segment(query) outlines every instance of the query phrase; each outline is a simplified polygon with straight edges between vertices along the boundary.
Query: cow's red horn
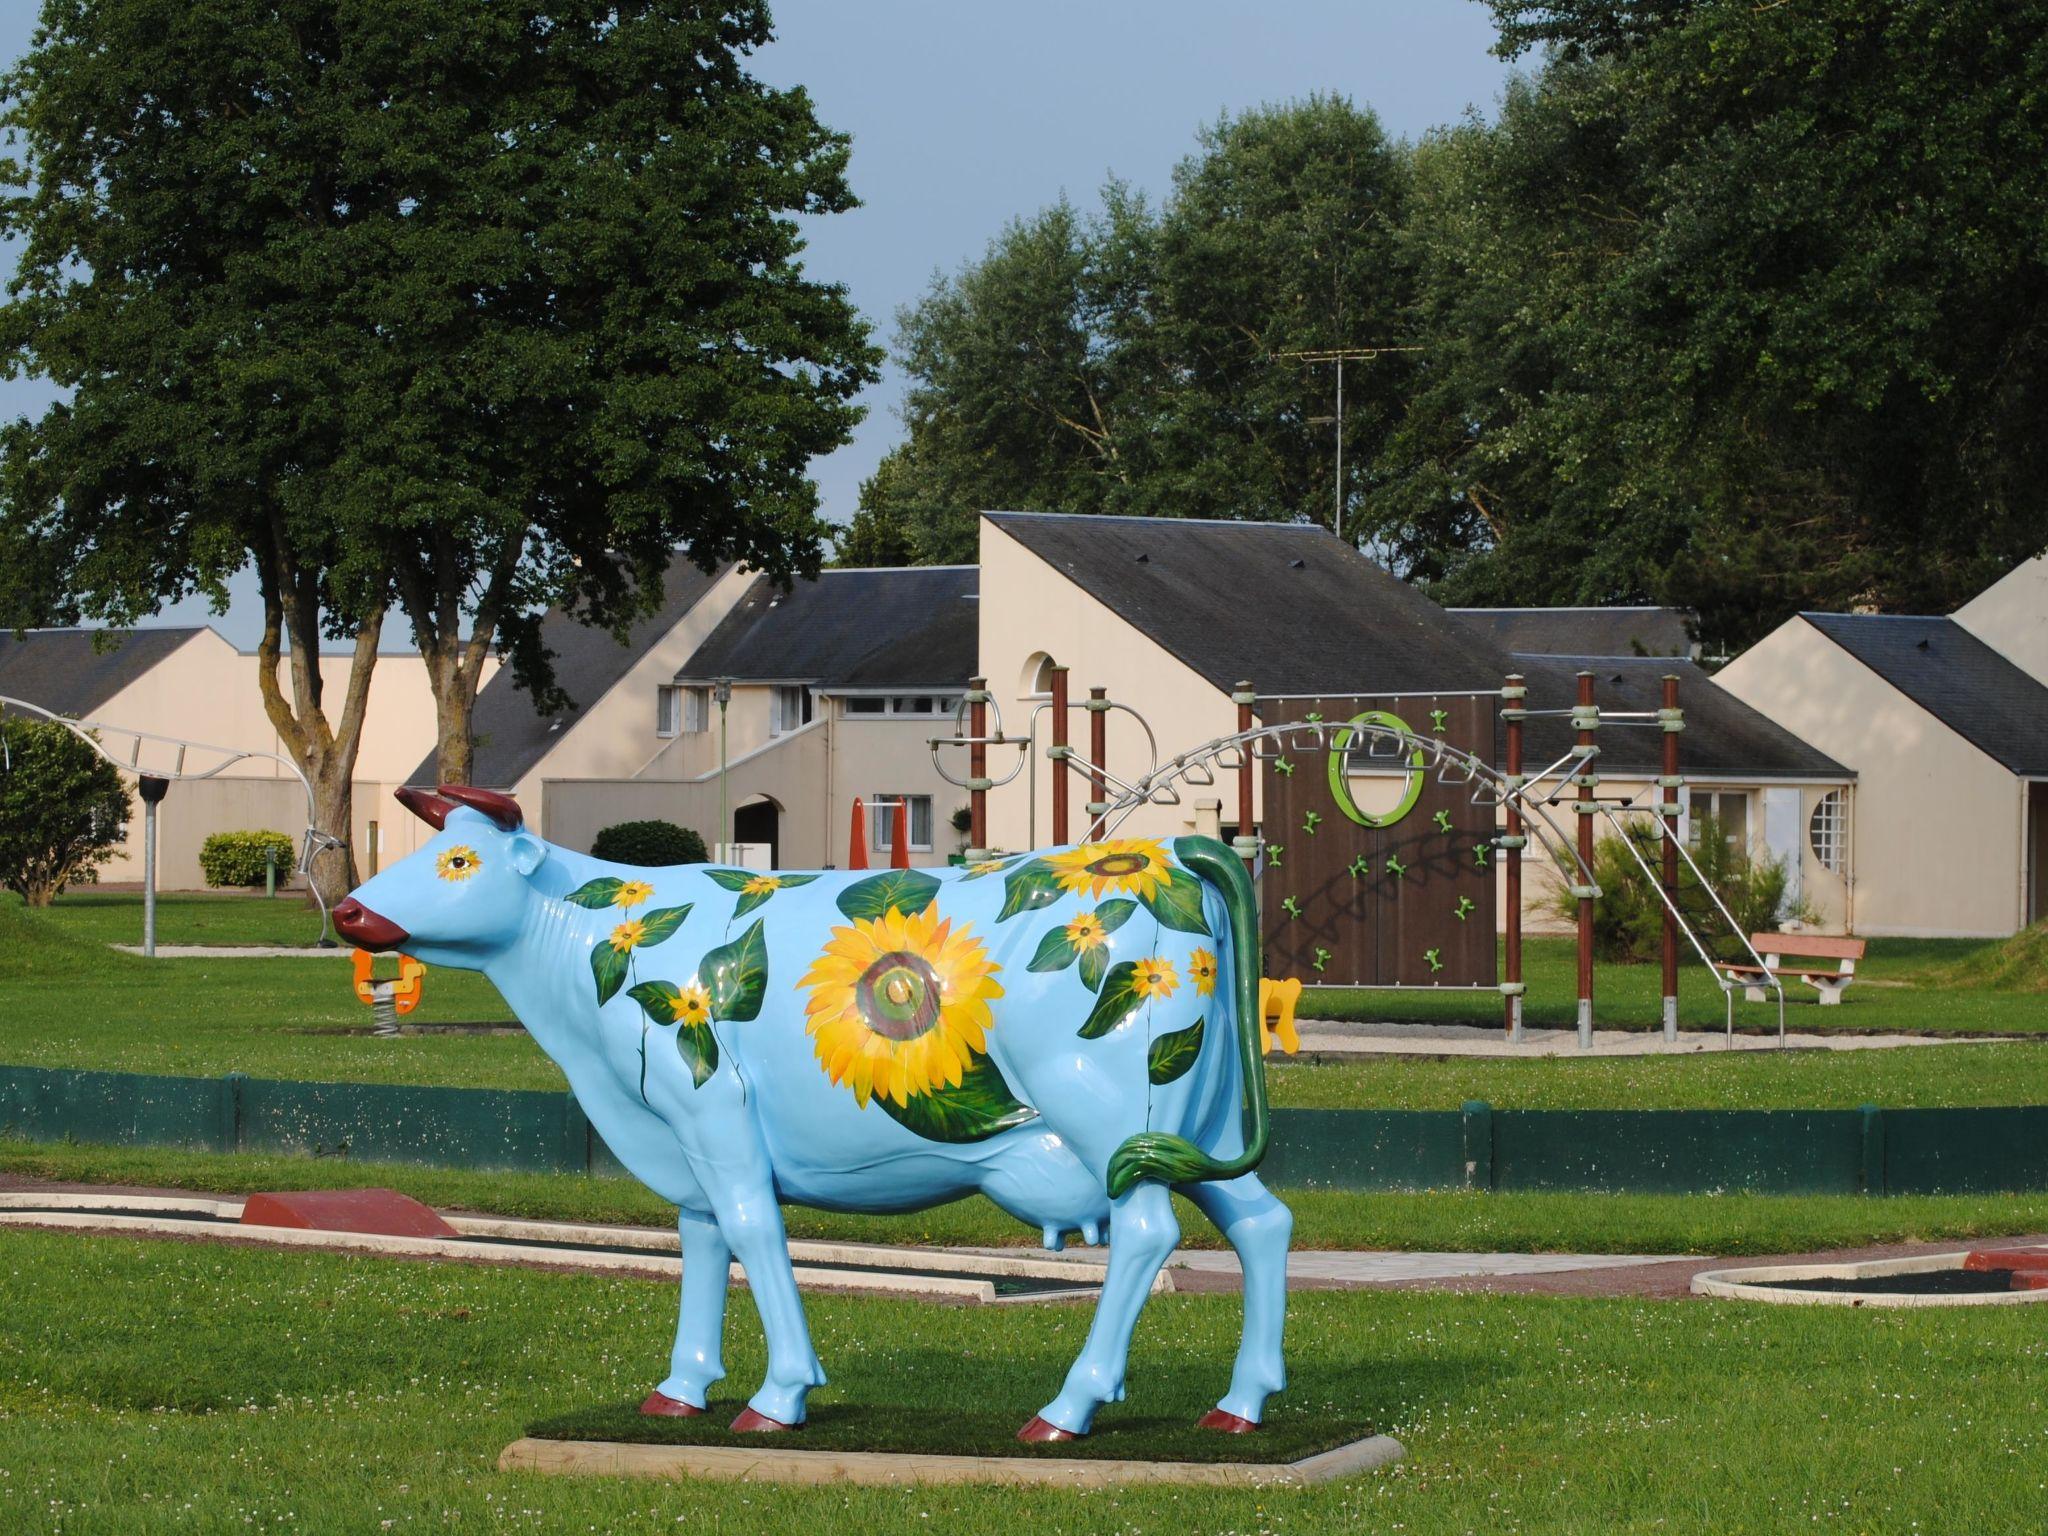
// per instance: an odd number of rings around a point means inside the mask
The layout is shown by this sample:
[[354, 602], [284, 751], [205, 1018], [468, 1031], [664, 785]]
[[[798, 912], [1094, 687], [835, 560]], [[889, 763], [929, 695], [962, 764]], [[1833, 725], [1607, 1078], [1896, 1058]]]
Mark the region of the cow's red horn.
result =
[[513, 798], [500, 792], [460, 785], [440, 785], [438, 792], [444, 799], [477, 811], [492, 820], [501, 830], [509, 832], [519, 830], [523, 824], [523, 813]]
[[454, 807], [453, 803], [430, 791], [410, 786], [402, 786], [395, 791], [395, 799], [436, 830], [443, 830], [446, 816]]

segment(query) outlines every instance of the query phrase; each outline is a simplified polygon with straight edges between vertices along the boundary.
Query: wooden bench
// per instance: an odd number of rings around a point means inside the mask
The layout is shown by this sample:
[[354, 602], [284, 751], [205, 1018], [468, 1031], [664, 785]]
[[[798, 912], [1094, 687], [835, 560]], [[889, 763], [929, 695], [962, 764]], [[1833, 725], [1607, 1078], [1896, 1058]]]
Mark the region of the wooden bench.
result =
[[[1732, 980], [1769, 976], [1780, 981], [1797, 980], [1816, 988], [1821, 1005], [1840, 1005], [1842, 994], [1854, 978], [1856, 962], [1865, 956], [1866, 941], [1846, 937], [1781, 933], [1758, 933], [1750, 936], [1750, 945], [1763, 960], [1763, 968], [1752, 965], [1725, 965], [1721, 967]], [[1746, 1000], [1764, 1002], [1767, 993], [1761, 981], [1744, 981]], [[1797, 964], [1798, 961], [1835, 961], [1833, 968]]]

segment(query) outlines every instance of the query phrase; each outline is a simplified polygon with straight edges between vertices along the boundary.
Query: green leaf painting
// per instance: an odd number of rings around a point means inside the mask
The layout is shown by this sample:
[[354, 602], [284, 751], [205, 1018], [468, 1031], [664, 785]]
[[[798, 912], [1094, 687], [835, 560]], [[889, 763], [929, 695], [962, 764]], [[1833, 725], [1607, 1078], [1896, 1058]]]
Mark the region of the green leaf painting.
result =
[[891, 870], [850, 885], [838, 895], [837, 904], [842, 913], [850, 919], [874, 921], [893, 908], [907, 917], [922, 912], [936, 896], [941, 884], [937, 878], [921, 870]]
[[767, 960], [763, 930], [765, 919], [757, 919], [738, 938], [705, 954], [699, 966], [699, 977], [710, 994], [714, 1019], [748, 1022], [758, 1016], [767, 986]]
[[[1108, 946], [1100, 943], [1086, 947], [1076, 946], [1070, 934], [1070, 924], [1059, 924], [1044, 935], [1026, 969], [1041, 973], [1062, 970], [1079, 959], [1081, 980], [1092, 992], [1099, 986], [1108, 964]], [[1101, 903], [1091, 914], [1097, 921], [1104, 936], [1112, 934], [1123, 925], [1137, 908], [1136, 901], [1120, 898]]]
[[1171, 884], [1161, 884], [1141, 896], [1146, 908], [1165, 927], [1196, 934], [1209, 934], [1210, 930], [1203, 913], [1201, 882], [1193, 873], [1184, 867], [1175, 867]]
[[709, 1028], [701, 1026], [684, 1026], [678, 1029], [675, 1040], [679, 1056], [692, 1073], [693, 1086], [701, 1088], [718, 1069], [719, 1056], [716, 1038]]
[[1044, 907], [1057, 899], [1061, 893], [1056, 874], [1045, 861], [1034, 859], [1020, 865], [1005, 876], [1005, 899], [996, 921], [1001, 922], [1021, 913]]
[[640, 920], [643, 926], [644, 933], [637, 947], [643, 948], [659, 944], [672, 937], [692, 909], [692, 903], [679, 906], [656, 909], [649, 912]]
[[640, 1005], [650, 1020], [657, 1024], [668, 1025], [675, 1023], [679, 1016], [680, 989], [673, 983], [665, 980], [656, 980], [636, 984], [627, 990], [627, 995]]
[[706, 871], [707, 877], [726, 890], [739, 892], [741, 897], [732, 914], [733, 919], [745, 917], [767, 902], [780, 890], [798, 888], [817, 879], [816, 875], [785, 875], [746, 870], [717, 869]]
[[607, 939], [594, 946], [591, 953], [591, 964], [596, 984], [597, 1003], [602, 1006], [617, 994], [626, 976], [630, 951], [619, 949]]
[[992, 1060], [978, 1052], [958, 1085], [941, 1086], [901, 1104], [877, 1095], [869, 1101], [916, 1134], [932, 1141], [955, 1143], [978, 1142], [1037, 1117], [1037, 1111], [1018, 1101]]
[[702, 871], [705, 877], [724, 889], [735, 892], [742, 891], [751, 882], [759, 877], [760, 872], [744, 869], [709, 868]]
[[615, 877], [601, 877], [585, 883], [564, 898], [569, 904], [588, 909], [604, 909], [616, 906], [618, 893], [629, 882]]
[[966, 872], [958, 877], [962, 883], [979, 879], [991, 874], [1003, 872], [1017, 861], [1013, 858], [1001, 858], [981, 861], [966, 867]]
[[1145, 1000], [1137, 991], [1135, 980], [1138, 963], [1124, 960], [1111, 966], [1101, 984], [1096, 1003], [1078, 1032], [1081, 1039], [1096, 1039], [1108, 1034], [1134, 1017], [1143, 1008]]
[[1183, 1075], [1192, 1067], [1200, 1052], [1204, 1034], [1205, 1020], [1198, 1018], [1193, 1025], [1183, 1030], [1159, 1036], [1151, 1042], [1148, 1053], [1148, 1074], [1150, 1082], [1156, 1085], [1171, 1082]]

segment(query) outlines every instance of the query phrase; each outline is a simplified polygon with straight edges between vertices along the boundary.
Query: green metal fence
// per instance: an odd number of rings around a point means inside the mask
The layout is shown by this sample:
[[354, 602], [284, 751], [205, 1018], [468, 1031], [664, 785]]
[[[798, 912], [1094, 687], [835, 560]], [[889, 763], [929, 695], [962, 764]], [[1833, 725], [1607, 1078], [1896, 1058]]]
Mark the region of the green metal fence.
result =
[[[1475, 1101], [1456, 1111], [1276, 1109], [1264, 1176], [1278, 1187], [1359, 1190], [1481, 1189], [1680, 1193], [1971, 1193], [2048, 1190], [2048, 1107], [1891, 1110], [1502, 1110]], [[0, 1066], [0, 1133], [31, 1140], [313, 1154], [362, 1160], [529, 1171], [616, 1173], [620, 1168], [568, 1093], [266, 1080], [235, 1074], [215, 1079]]]

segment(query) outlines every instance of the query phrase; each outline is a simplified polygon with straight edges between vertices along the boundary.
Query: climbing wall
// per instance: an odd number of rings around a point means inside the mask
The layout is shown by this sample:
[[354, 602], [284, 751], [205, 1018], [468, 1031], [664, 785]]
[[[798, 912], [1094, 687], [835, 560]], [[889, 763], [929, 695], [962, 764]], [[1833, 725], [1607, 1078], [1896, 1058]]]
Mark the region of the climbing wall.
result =
[[[1303, 738], [1300, 751], [1285, 747], [1264, 763], [1261, 898], [1267, 976], [1298, 977], [1310, 985], [1492, 986], [1497, 983], [1494, 807], [1472, 803], [1473, 787], [1392, 746], [1358, 737], [1349, 748], [1315, 749]], [[1496, 697], [1447, 694], [1261, 699], [1257, 708], [1265, 723], [1317, 719], [1340, 724], [1377, 711], [1423, 738], [1436, 738], [1492, 763]]]

